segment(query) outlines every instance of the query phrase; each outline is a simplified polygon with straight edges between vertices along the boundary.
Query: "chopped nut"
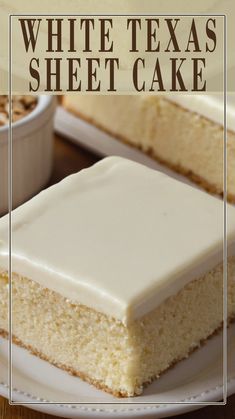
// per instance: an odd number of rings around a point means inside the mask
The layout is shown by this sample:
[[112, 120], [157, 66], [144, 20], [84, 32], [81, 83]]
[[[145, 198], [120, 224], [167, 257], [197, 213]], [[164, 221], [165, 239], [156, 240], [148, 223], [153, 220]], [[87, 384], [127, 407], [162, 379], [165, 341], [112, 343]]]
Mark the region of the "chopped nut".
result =
[[[27, 95], [16, 95], [12, 97], [12, 121], [15, 122], [29, 114], [35, 107], [37, 103], [37, 98], [33, 96]], [[0, 126], [7, 125], [9, 122], [9, 103], [8, 96], [6, 95], [0, 95]]]
[[35, 97], [29, 95], [25, 95], [24, 97], [23, 95], [21, 100], [23, 104], [27, 107], [32, 107], [30, 106], [35, 104]]
[[8, 96], [6, 95], [0, 95], [0, 107], [4, 106], [8, 101]]

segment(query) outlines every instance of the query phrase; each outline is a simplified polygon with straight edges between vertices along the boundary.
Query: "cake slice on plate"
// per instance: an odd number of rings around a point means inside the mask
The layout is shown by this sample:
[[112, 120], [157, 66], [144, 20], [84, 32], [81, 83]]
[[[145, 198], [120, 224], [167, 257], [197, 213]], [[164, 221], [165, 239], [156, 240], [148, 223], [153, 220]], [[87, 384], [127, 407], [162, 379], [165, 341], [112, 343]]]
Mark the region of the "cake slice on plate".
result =
[[[116, 396], [134, 396], [141, 393], [144, 385], [155, 379], [176, 362], [184, 358], [221, 327], [223, 318], [223, 205], [222, 201], [190, 186], [179, 182], [161, 173], [131, 161], [116, 157], [108, 157], [89, 168], [66, 178], [58, 184], [42, 192], [12, 212], [13, 241], [12, 246], [13, 339], [15, 343], [28, 349], [36, 355]], [[8, 218], [0, 219], [0, 326], [2, 335], [8, 334], [8, 246]], [[235, 262], [234, 254], [235, 228], [235, 208], [228, 206], [229, 225], [228, 230], [228, 320], [235, 316], [234, 288]]]
[[[160, 162], [191, 179], [210, 192], [222, 195], [224, 190], [223, 181], [224, 147], [224, 132], [223, 128], [224, 112], [223, 95], [193, 95], [171, 94], [165, 95], [84, 95], [66, 95], [63, 100], [64, 105], [67, 110], [88, 121], [126, 143], [139, 148]], [[228, 97], [227, 110], [227, 179], [228, 199], [235, 203], [235, 95], [231, 93]]]

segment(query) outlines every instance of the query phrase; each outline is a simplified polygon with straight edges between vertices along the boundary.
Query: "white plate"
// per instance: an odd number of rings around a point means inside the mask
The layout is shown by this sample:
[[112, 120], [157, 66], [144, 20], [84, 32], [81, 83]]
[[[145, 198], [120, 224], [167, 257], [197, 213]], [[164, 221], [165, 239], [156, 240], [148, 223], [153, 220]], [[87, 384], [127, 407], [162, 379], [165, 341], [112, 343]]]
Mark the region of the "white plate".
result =
[[[129, 399], [117, 399], [110, 395], [93, 387], [76, 377], [71, 376], [65, 372], [32, 355], [28, 351], [13, 345], [13, 384], [14, 390], [12, 396], [14, 401], [24, 404], [30, 402], [37, 403], [30, 407], [36, 410], [64, 417], [85, 419], [98, 417], [107, 419], [156, 417], [161, 418], [200, 408], [202, 403], [218, 401], [223, 398], [222, 373], [222, 333], [211, 338], [201, 349], [196, 351], [187, 359], [181, 362], [164, 374], [161, 378], [150, 385], [141, 396]], [[0, 392], [3, 396], [8, 397], [8, 388], [7, 384], [8, 376], [8, 342], [1, 337], [0, 344]], [[228, 336], [228, 361], [229, 365], [228, 382], [228, 396], [235, 391], [235, 363], [231, 361], [235, 346], [235, 325], [229, 327]], [[42, 403], [46, 401], [59, 403], [55, 405]], [[175, 401], [181, 404], [168, 404]], [[73, 404], [74, 402], [83, 404]]]

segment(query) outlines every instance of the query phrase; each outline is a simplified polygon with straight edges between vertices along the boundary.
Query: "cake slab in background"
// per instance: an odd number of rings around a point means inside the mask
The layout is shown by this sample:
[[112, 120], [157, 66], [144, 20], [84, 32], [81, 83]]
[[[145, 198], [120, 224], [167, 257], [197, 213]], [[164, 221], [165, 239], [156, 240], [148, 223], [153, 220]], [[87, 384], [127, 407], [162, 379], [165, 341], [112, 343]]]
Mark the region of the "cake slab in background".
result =
[[[224, 112], [223, 95], [184, 95], [180, 94], [162, 95], [118, 95], [114, 96], [102, 95], [65, 95], [63, 102], [63, 107], [58, 108], [55, 124], [56, 132], [102, 156], [117, 155], [137, 161], [167, 173], [185, 182], [190, 182], [203, 188], [212, 193], [223, 195], [224, 171]], [[227, 104], [227, 189], [229, 201], [235, 202], [235, 95], [229, 94]]]

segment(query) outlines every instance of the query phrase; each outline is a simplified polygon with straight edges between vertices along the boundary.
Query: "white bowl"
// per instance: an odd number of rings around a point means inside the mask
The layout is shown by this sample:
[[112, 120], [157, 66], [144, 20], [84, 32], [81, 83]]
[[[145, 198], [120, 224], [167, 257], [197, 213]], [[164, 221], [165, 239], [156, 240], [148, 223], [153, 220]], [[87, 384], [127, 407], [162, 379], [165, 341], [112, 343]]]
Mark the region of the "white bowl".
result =
[[[53, 153], [53, 120], [56, 104], [56, 100], [51, 96], [39, 95], [38, 102], [34, 110], [18, 121], [12, 124], [12, 184], [13, 188], [12, 193], [12, 206], [14, 208], [30, 198], [42, 188], [48, 181], [51, 173]], [[8, 211], [8, 202], [9, 156], [8, 152], [9, 148], [9, 141], [8, 137], [9, 129], [7, 125], [0, 128], [0, 214], [2, 215]]]

